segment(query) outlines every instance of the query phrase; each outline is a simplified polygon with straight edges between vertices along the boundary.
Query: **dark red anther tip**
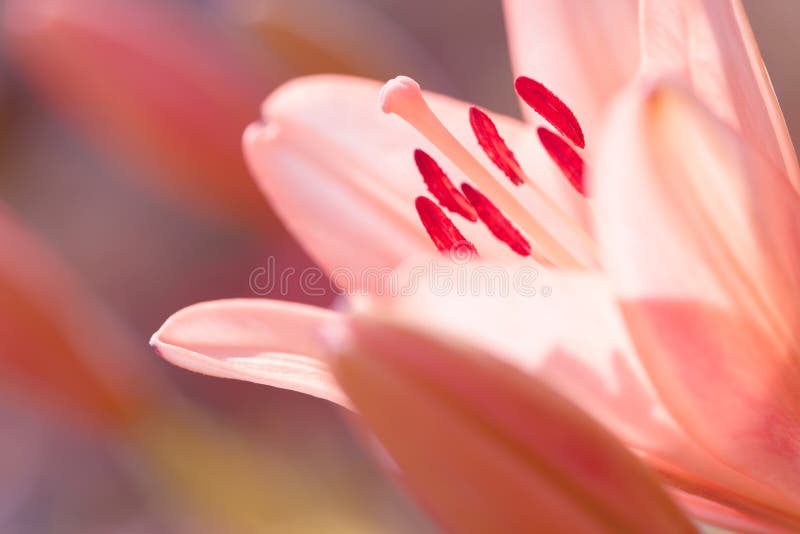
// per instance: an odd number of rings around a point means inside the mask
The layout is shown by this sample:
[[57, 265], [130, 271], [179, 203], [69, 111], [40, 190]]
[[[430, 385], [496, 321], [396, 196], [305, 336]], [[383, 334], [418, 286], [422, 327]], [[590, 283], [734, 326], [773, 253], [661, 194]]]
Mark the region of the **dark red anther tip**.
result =
[[567, 105], [541, 83], [528, 77], [520, 76], [515, 80], [515, 88], [517, 93], [525, 102], [563, 135], [580, 148], [585, 148], [584, 134], [576, 117]]
[[521, 185], [523, 181], [520, 166], [513, 153], [499, 134], [496, 126], [489, 116], [477, 107], [471, 106], [470, 111], [470, 124], [480, 146], [492, 162], [516, 185]]
[[421, 221], [431, 239], [438, 250], [443, 253], [455, 251], [468, 253], [475, 257], [478, 257], [477, 251], [472, 243], [466, 239], [438, 205], [426, 197], [420, 196], [415, 199], [415, 206]]
[[531, 245], [514, 226], [490, 200], [480, 192], [469, 184], [463, 183], [461, 186], [463, 193], [476, 209], [479, 217], [489, 229], [495, 237], [507, 244], [511, 249], [522, 256], [529, 256], [531, 252]]
[[421, 149], [415, 149], [414, 156], [417, 167], [432, 195], [436, 198], [440, 205], [452, 212], [457, 213], [474, 223], [478, 218], [475, 209], [451, 181], [433, 158]]
[[540, 141], [551, 158], [559, 167], [568, 180], [572, 185], [581, 195], [586, 196], [584, 177], [584, 162], [581, 156], [565, 141], [560, 136], [545, 128], [541, 127], [537, 130]]

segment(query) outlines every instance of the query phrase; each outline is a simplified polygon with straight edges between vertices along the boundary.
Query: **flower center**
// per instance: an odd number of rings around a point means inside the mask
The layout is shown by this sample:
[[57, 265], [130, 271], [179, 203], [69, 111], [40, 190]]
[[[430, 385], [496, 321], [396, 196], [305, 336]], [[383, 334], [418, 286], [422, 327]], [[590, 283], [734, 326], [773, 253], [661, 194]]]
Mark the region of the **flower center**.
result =
[[[439, 205], [424, 197], [417, 198], [416, 207], [424, 227], [439, 250], [445, 252], [468, 243], [474, 251], [474, 246], [465, 240], [453, 223], [439, 206], [472, 222], [480, 219], [496, 237], [521, 256], [530, 256], [539, 263], [567, 268], [585, 267], [586, 263], [579, 260], [551, 233], [538, 217], [520, 203], [514, 195], [500, 183], [444, 125], [426, 102], [417, 81], [401, 76], [389, 81], [381, 90], [380, 99], [382, 111], [400, 116], [439, 149], [473, 184], [463, 183], [460, 191], [431, 156], [420, 149], [414, 151], [415, 161], [425, 183]], [[569, 108], [541, 83], [522, 76], [514, 82], [518, 95], [562, 135], [541, 126], [537, 131], [540, 142], [571, 184], [581, 195], [586, 196], [583, 159], [573, 145], [581, 149], [585, 148], [584, 136], [579, 123]], [[474, 106], [469, 109], [470, 124], [478, 143], [489, 159], [516, 186], [527, 185], [550, 208], [560, 222], [571, 230], [596, 258], [596, 246], [593, 240], [538, 184], [528, 177], [500, 134], [494, 122], [485, 112]]]

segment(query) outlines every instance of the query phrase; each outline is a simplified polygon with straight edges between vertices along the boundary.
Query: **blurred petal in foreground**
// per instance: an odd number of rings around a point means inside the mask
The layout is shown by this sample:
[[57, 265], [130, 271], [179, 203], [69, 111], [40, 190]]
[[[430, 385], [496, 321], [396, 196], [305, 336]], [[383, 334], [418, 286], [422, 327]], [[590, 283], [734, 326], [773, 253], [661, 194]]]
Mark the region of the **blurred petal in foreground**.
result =
[[128, 424], [143, 411], [141, 392], [135, 392], [137, 379], [129, 370], [122, 373], [126, 362], [130, 363], [134, 356], [123, 329], [111, 319], [109, 314], [78, 289], [76, 282], [49, 252], [24, 231], [5, 210], [0, 210], [0, 247], [5, 252], [0, 263], [0, 372], [4, 386], [44, 402], [47, 407], [96, 425], [114, 428]]
[[210, 22], [199, 17], [196, 12], [153, 0], [126, 2], [98, 0], [9, 0], [4, 7], [5, 44], [12, 59], [38, 91], [69, 118], [77, 122], [98, 142], [109, 144], [133, 160], [145, 164], [144, 170], [159, 169], [160, 187], [164, 186], [190, 206], [200, 205], [245, 220], [261, 219], [268, 213], [241, 160], [240, 135], [262, 97], [281, 77], [277, 72], [263, 73], [250, 63], [231, 39]]

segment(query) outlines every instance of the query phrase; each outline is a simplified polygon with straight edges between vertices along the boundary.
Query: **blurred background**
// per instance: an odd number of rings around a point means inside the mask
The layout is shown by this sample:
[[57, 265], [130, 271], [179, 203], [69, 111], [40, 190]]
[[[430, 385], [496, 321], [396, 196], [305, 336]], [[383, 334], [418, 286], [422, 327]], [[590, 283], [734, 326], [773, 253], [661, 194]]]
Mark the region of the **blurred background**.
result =
[[[33, 0], [0, 0], [0, 391], [0, 533], [433, 532], [433, 528], [390, 481], [375, 468], [350, 433], [341, 413], [326, 403], [284, 391], [201, 376], [167, 365], [153, 354], [146, 341], [171, 313], [191, 303], [217, 298], [253, 295], [248, 288], [249, 273], [274, 255], [279, 267], [311, 264], [274, 217], [246, 173], [239, 150], [241, 131], [258, 116], [258, 104], [272, 89], [293, 76], [322, 72], [339, 72], [386, 79], [400, 73], [412, 75], [427, 86], [505, 113], [517, 115], [499, 0]], [[798, 0], [750, 0], [745, 3], [794, 139], [800, 139], [800, 72], [795, 61], [800, 44]], [[330, 297], [317, 297], [314, 304], [328, 304]]]

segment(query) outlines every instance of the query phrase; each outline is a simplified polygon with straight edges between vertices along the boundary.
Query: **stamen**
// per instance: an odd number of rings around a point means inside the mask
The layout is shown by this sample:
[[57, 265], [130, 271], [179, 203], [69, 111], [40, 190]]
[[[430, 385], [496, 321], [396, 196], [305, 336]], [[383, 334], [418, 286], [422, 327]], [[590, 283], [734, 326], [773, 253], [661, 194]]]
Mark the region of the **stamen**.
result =
[[[596, 246], [593, 240], [583, 229], [576, 225], [572, 219], [538, 184], [525, 174], [512, 152], [507, 146], [490, 117], [476, 107], [470, 107], [470, 122], [481, 146], [493, 162], [510, 177], [515, 184], [525, 183], [533, 189], [536, 193], [562, 222], [567, 226], [573, 229], [575, 233], [593, 254], [596, 254]], [[498, 146], [496, 151], [493, 146], [488, 148], [484, 144], [484, 139], [488, 142]], [[500, 158], [504, 155], [508, 156], [506, 160], [498, 161], [495, 157]], [[581, 158], [573, 151], [575, 157]]]
[[479, 144], [489, 158], [511, 181], [515, 185], [520, 185], [524, 183], [521, 168], [513, 153], [507, 146], [490, 117], [478, 108], [473, 106], [470, 110], [470, 123]]
[[380, 98], [383, 112], [397, 114], [415, 128], [432, 143], [483, 191], [487, 198], [513, 222], [539, 245], [544, 254], [553, 264], [566, 268], [579, 268], [583, 266], [514, 196], [510, 194], [474, 156], [452, 135], [431, 110], [424, 98], [418, 84], [410, 78], [402, 76], [392, 79], [382, 88]]
[[585, 148], [585, 142], [584, 135], [578, 121], [570, 108], [553, 93], [539, 82], [527, 77], [522, 76], [515, 79], [515, 88], [518, 94], [524, 101], [562, 134], [580, 148]]
[[495, 237], [507, 244], [513, 251], [524, 257], [531, 255], [531, 245], [502, 213], [491, 201], [476, 189], [464, 182], [461, 186], [463, 192], [475, 208], [480, 218], [489, 229]]
[[424, 196], [416, 197], [415, 206], [421, 221], [427, 232], [437, 249], [441, 252], [462, 251], [466, 251], [477, 257], [477, 251], [472, 243], [465, 238], [443, 211], [436, 203]]
[[415, 162], [431, 194], [438, 200], [439, 204], [446, 208], [450, 211], [461, 215], [472, 222], [476, 222], [478, 217], [475, 209], [459, 190], [455, 187], [451, 181], [434, 159], [421, 149], [416, 149], [414, 153]]
[[565, 141], [559, 136], [546, 128], [540, 127], [537, 131], [539, 139], [551, 158], [558, 166], [575, 189], [583, 196], [588, 196], [585, 190], [584, 175], [584, 162], [581, 156]]

